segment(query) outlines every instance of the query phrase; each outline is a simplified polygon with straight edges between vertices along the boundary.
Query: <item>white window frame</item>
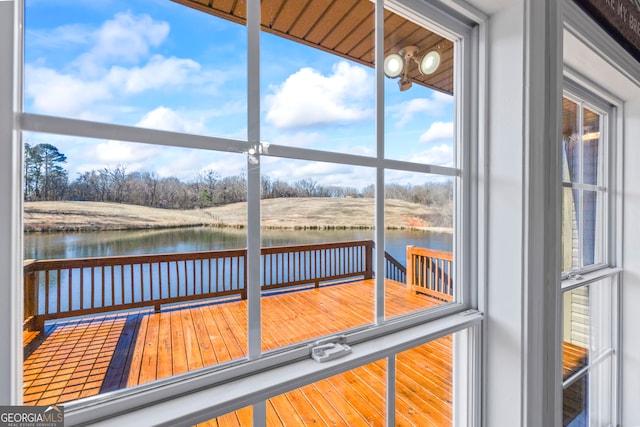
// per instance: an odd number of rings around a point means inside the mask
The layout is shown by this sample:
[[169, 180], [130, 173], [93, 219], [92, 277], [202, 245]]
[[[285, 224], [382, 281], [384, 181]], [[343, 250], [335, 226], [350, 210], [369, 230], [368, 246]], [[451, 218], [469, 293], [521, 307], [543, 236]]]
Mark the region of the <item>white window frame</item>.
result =
[[[601, 132], [605, 146], [603, 170], [605, 174], [604, 190], [606, 194], [606, 218], [598, 225], [596, 232], [604, 233], [605, 241], [602, 247], [605, 251], [603, 262], [563, 272], [560, 288], [562, 302], [565, 293], [609, 278], [611, 283], [613, 333], [612, 340], [612, 389], [611, 404], [613, 420], [613, 425], [618, 425], [621, 413], [620, 400], [621, 371], [620, 330], [621, 321], [620, 294], [622, 276], [621, 259], [622, 222], [620, 217], [622, 210], [622, 150], [621, 146], [623, 101], [619, 99], [571, 67], [564, 65], [564, 92], [572, 101], [576, 100], [596, 112], [603, 115], [603, 128]], [[599, 363], [602, 357], [597, 360], [589, 360], [587, 366], [563, 381], [563, 390], [589, 373], [591, 367]], [[590, 401], [588, 405], [590, 411], [593, 406]], [[562, 346], [562, 333], [560, 333], [560, 344]], [[563, 188], [572, 188], [564, 183]], [[559, 328], [563, 327], [564, 320], [560, 323]]]
[[[373, 158], [288, 147], [269, 146], [269, 155], [294, 159], [349, 164], [376, 168], [376, 214], [382, 219], [384, 170], [393, 169], [458, 176], [456, 239], [455, 243], [457, 303], [391, 320], [384, 320], [384, 298], [377, 298], [375, 325], [350, 333], [348, 339], [354, 354], [321, 366], [309, 360], [309, 347], [302, 346], [268, 355], [261, 353], [259, 322], [260, 294], [258, 286], [249, 287], [249, 353], [247, 359], [169, 378], [107, 395], [100, 395], [65, 406], [65, 420], [71, 425], [98, 421], [113, 422], [116, 416], [146, 424], [160, 416], [167, 425], [189, 425], [252, 404], [257, 425], [264, 424], [265, 400], [286, 391], [384, 357], [389, 357], [391, 368], [396, 353], [452, 333], [466, 331], [455, 340], [455, 425], [480, 424], [480, 407], [477, 403], [480, 388], [481, 324], [483, 316], [480, 311], [484, 264], [479, 252], [484, 236], [485, 213], [483, 199], [486, 190], [478, 184], [479, 166], [484, 164], [483, 131], [479, 105], [484, 102], [486, 17], [476, 10], [453, 0], [444, 0], [444, 6], [436, 7], [437, 1], [400, 0], [383, 2], [376, 1], [376, 58], [383, 58], [384, 6], [437, 30], [458, 41], [456, 63], [468, 65], [455, 67], [457, 134], [460, 139], [456, 169], [384, 159], [384, 113], [383, 74], [380, 66], [376, 70], [377, 139], [378, 155]], [[9, 109], [6, 95], [0, 102], [0, 119], [3, 140], [12, 140], [11, 145], [0, 147], [8, 180], [9, 189], [3, 189], [3, 195], [11, 194], [11, 201], [0, 212], [0, 219], [10, 225], [12, 233], [2, 244], [8, 246], [3, 286], [11, 297], [2, 299], [4, 318], [1, 337], [11, 343], [11, 356], [0, 358], [3, 375], [10, 373], [0, 395], [4, 401], [21, 404], [22, 342], [18, 327], [22, 322], [22, 286], [10, 286], [22, 283], [22, 149], [21, 132], [25, 131], [173, 146], [190, 148], [245, 153], [260, 146], [259, 103], [249, 101], [247, 141], [234, 141], [224, 138], [200, 136], [26, 113], [22, 111], [23, 39], [23, 0], [0, 0], [0, 26], [10, 35], [0, 39], [0, 52], [14, 52], [12, 59], [1, 66], [0, 88], [3, 93], [13, 93]], [[249, 237], [248, 244], [249, 284], [259, 275], [257, 263], [252, 263], [259, 255], [260, 168], [248, 168]], [[259, 98], [259, 2], [248, 0], [248, 94]], [[231, 384], [241, 384], [243, 391], [232, 401], [215, 401], [214, 394], [223, 399], [232, 388]], [[376, 227], [376, 242], [379, 248], [384, 246], [383, 227]], [[377, 251], [376, 269], [383, 272], [384, 252]], [[265, 378], [261, 391], [247, 393], [247, 380], [253, 387]], [[384, 278], [379, 274], [375, 283], [378, 295], [383, 295]], [[283, 381], [277, 366], [284, 364], [291, 377]], [[393, 418], [394, 399], [388, 399], [388, 415]], [[223, 382], [225, 394], [218, 392]], [[454, 20], [451, 10], [460, 16]]]
[[[562, 272], [562, 278], [566, 279], [573, 275], [586, 273], [614, 265], [611, 260], [615, 253], [615, 220], [616, 216], [615, 187], [617, 181], [616, 130], [617, 114], [618, 107], [597, 96], [570, 78], [564, 78], [564, 92], [563, 96], [578, 104], [583, 108], [587, 108], [599, 114], [603, 120], [601, 134], [601, 140], [604, 145], [602, 164], [603, 180], [602, 184], [590, 185], [582, 182], [576, 183], [563, 182], [563, 188], [574, 188], [597, 191], [606, 195], [603, 199], [605, 216], [596, 225], [596, 234], [600, 234], [604, 242], [601, 248], [604, 252], [601, 262], [585, 265], [583, 260], [582, 228], [579, 224], [579, 257], [581, 266]], [[583, 159], [581, 155], [580, 161], [581, 175], [583, 175]], [[581, 222], [584, 221], [581, 214]], [[594, 251], [599, 248], [594, 247]]]

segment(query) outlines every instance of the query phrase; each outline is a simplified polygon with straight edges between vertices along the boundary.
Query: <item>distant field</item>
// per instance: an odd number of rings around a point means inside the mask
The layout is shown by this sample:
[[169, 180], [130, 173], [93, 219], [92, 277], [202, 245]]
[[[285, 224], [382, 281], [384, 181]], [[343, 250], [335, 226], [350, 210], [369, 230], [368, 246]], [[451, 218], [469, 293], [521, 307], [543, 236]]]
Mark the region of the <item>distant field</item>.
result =
[[[210, 208], [191, 210], [175, 210], [152, 208], [133, 205], [95, 202], [24, 202], [24, 226], [26, 232], [47, 231], [73, 231], [166, 228], [198, 226], [243, 227], [246, 223], [246, 202]], [[355, 198], [282, 198], [263, 200], [261, 207], [263, 228], [285, 229], [308, 228], [320, 229], [341, 228], [372, 228], [374, 222], [373, 199]], [[396, 200], [390, 200], [386, 202], [385, 217], [386, 228], [434, 229], [438, 231], [451, 231], [442, 225], [450, 220], [439, 211], [417, 204]]]

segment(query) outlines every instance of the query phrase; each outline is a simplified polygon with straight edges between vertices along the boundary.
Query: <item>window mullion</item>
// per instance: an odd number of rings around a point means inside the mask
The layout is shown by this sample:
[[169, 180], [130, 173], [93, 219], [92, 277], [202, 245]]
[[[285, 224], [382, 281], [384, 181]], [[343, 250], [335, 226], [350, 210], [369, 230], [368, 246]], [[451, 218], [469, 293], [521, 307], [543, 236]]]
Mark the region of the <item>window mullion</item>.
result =
[[375, 242], [376, 246], [375, 267], [376, 274], [375, 279], [375, 323], [380, 324], [384, 322], [385, 300], [384, 294], [385, 278], [384, 270], [385, 266], [385, 237], [384, 216], [385, 194], [384, 190], [385, 184], [385, 174], [383, 164], [385, 154], [384, 149], [385, 143], [384, 136], [385, 132], [384, 113], [384, 75], [382, 67], [377, 65], [384, 63], [384, 1], [376, 1], [375, 10], [375, 79], [375, 95], [376, 121], [375, 125], [376, 139], [376, 149], [378, 164], [376, 168], [375, 199]]
[[261, 402], [254, 404], [252, 408], [253, 427], [266, 427], [266, 401], [261, 401]]
[[387, 426], [392, 426], [396, 425], [395, 413], [396, 391], [396, 362], [397, 354], [387, 357], [387, 362], [386, 407], [387, 415], [386, 413], [387, 422]]
[[[578, 222], [578, 264], [581, 269], [585, 264], [584, 255], [584, 204], [583, 206], [584, 198], [584, 191], [581, 189], [577, 190], [579, 195], [578, 200], [577, 214]], [[584, 151], [583, 153], [584, 145], [583, 143], [584, 127], [583, 119], [584, 115], [584, 105], [582, 101], [578, 103], [579, 108], [578, 121], [578, 141], [579, 165], [578, 184], [584, 184]]]
[[247, 154], [247, 253], [246, 264], [247, 278], [246, 282], [248, 303], [248, 356], [251, 361], [261, 356], [261, 304], [260, 281], [260, 256], [261, 236], [260, 221], [261, 217], [260, 206], [260, 155], [259, 151], [260, 131], [260, 2], [254, 1], [247, 1], [248, 56], [247, 60], [248, 68], [248, 137], [249, 145], [253, 147], [253, 153]]

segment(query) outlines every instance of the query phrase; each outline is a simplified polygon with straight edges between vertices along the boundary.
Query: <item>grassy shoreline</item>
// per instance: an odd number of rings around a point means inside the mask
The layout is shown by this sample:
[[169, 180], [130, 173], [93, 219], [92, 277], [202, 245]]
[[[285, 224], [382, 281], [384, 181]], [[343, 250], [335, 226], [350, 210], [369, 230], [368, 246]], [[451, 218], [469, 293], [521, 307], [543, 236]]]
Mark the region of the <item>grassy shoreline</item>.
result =
[[[80, 202], [59, 201], [55, 202], [24, 202], [24, 232], [60, 232], [157, 229], [196, 227], [244, 228], [246, 224], [247, 203], [239, 203], [203, 209], [187, 210], [173, 210], [104, 202]], [[262, 229], [309, 230], [373, 229], [374, 211], [373, 199], [339, 198], [285, 198], [263, 200], [261, 205]], [[385, 229], [407, 229], [451, 233], [451, 228], [442, 226], [443, 216], [440, 210], [413, 203], [396, 200], [387, 200], [385, 207]]]

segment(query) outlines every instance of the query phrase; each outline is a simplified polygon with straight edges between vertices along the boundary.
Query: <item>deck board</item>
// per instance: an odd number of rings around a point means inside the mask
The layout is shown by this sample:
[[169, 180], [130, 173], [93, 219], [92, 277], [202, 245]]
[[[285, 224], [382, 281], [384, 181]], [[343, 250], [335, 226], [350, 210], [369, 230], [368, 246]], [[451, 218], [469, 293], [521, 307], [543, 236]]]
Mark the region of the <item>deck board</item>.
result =
[[[152, 309], [102, 315], [47, 324], [47, 338], [24, 360], [24, 399], [27, 404], [54, 404], [144, 383], [247, 356], [247, 301], [229, 298], [221, 302], [208, 302], [170, 307], [156, 314]], [[374, 280], [365, 280], [288, 292], [278, 292], [262, 298], [262, 347], [264, 352], [372, 323], [374, 319]], [[386, 416], [386, 360], [381, 360], [270, 399], [267, 403], [268, 425], [384, 425]], [[446, 337], [397, 355], [396, 425], [447, 425], [451, 424], [452, 340]], [[385, 316], [390, 317], [441, 304], [432, 298], [407, 291], [405, 285], [387, 280], [385, 288]], [[202, 424], [208, 426], [243, 426], [251, 424], [252, 408], [246, 408]], [[570, 361], [579, 362], [580, 350], [573, 349]]]

